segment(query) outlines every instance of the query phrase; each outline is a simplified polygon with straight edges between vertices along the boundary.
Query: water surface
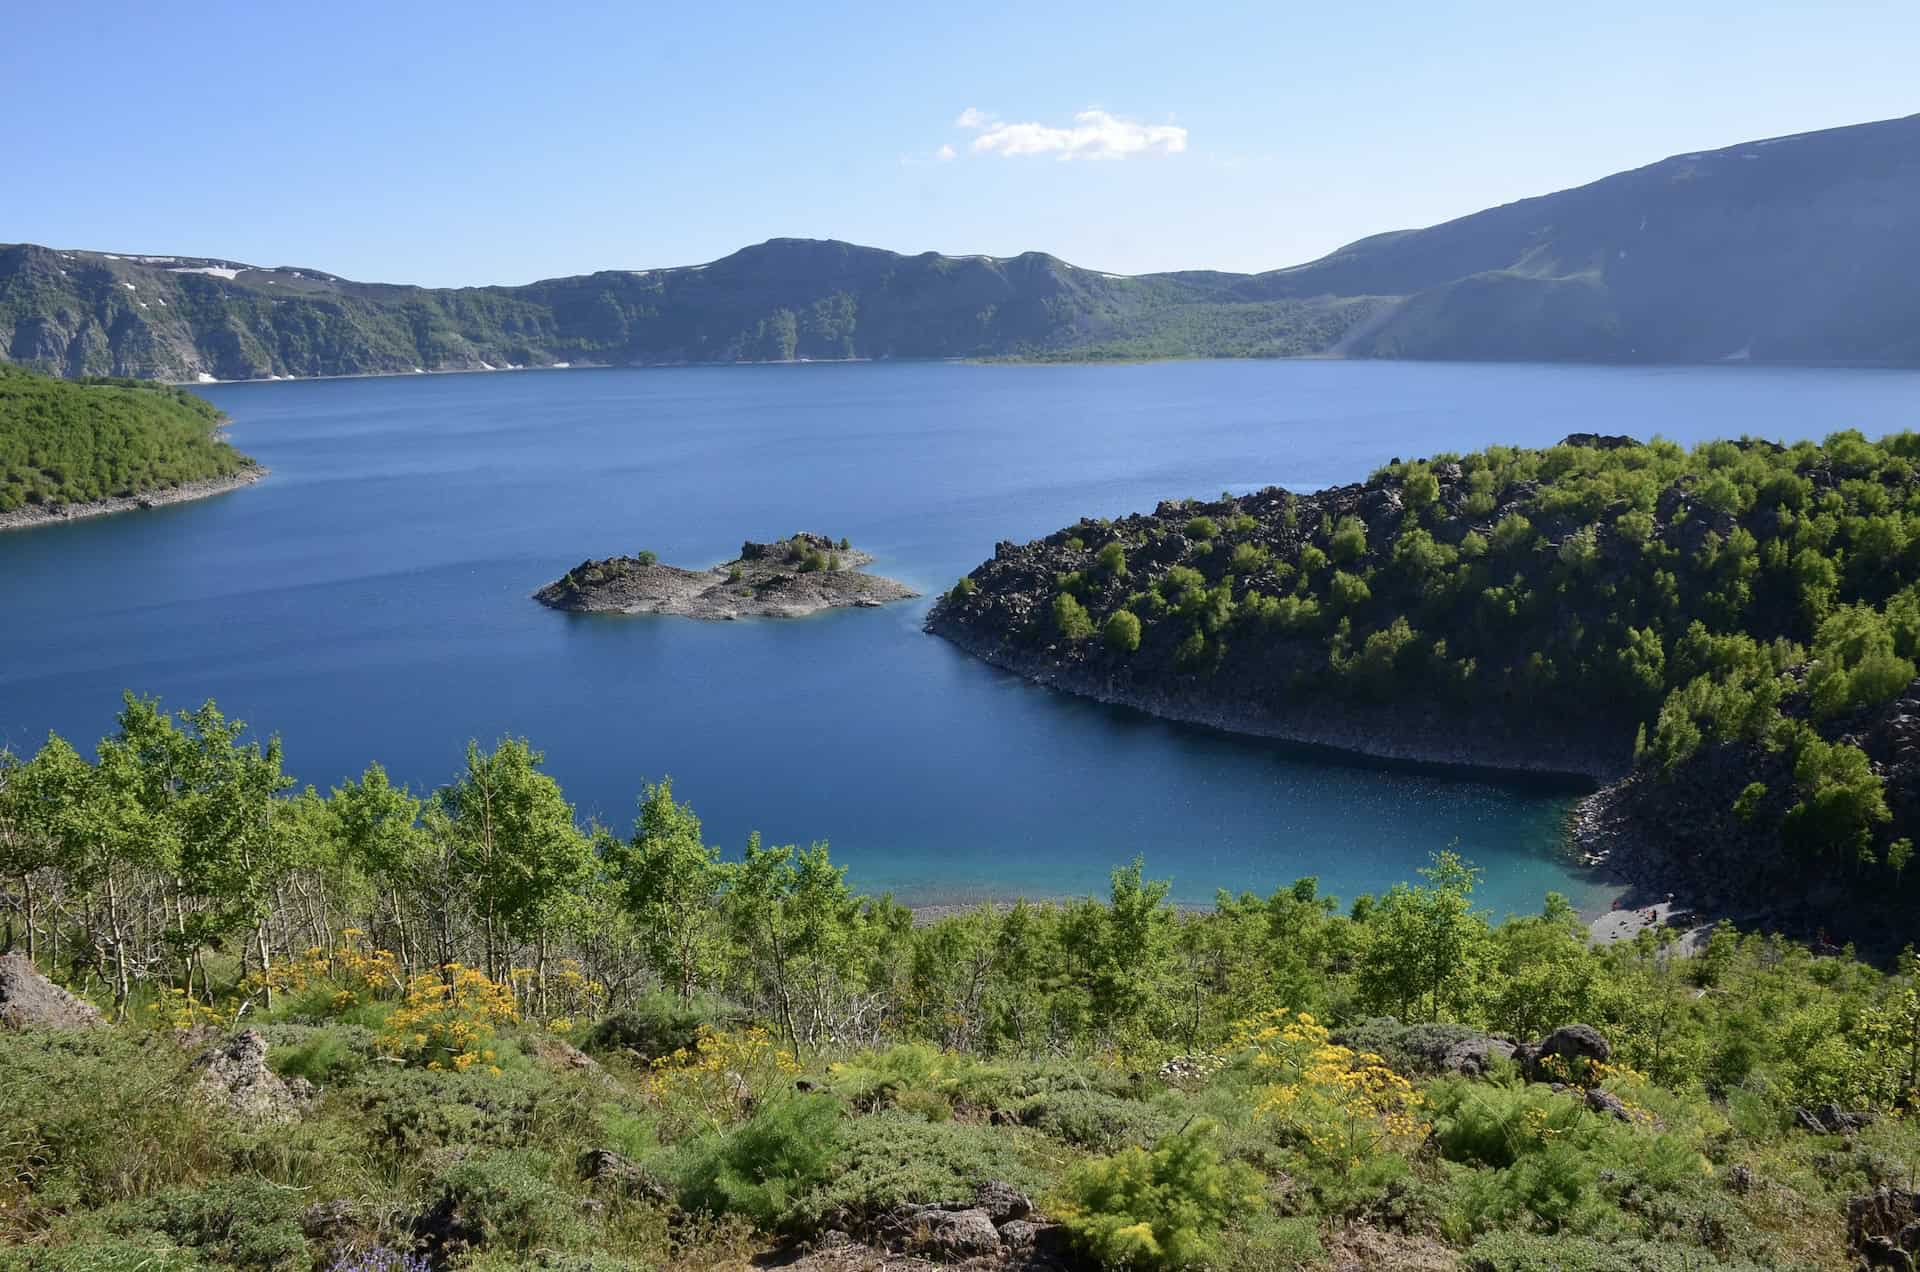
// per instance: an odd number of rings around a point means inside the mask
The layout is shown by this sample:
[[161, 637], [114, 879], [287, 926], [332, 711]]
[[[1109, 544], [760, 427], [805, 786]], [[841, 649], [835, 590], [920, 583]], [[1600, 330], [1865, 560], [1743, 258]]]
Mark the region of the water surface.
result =
[[1216, 363], [1089, 367], [874, 364], [488, 374], [219, 386], [205, 392], [232, 416], [235, 442], [275, 470], [260, 486], [194, 504], [0, 536], [0, 741], [31, 748], [51, 728], [83, 742], [105, 733], [124, 687], [185, 707], [206, 698], [285, 739], [290, 771], [324, 788], [378, 758], [398, 778], [425, 787], [451, 778], [467, 737], [530, 736], [581, 812], [625, 829], [641, 782], [671, 773], [716, 840], [734, 850], [756, 828], [771, 842], [828, 840], [859, 886], [917, 901], [1086, 893], [1137, 853], [1187, 901], [1313, 874], [1342, 896], [1385, 888], [1452, 843], [1487, 870], [1484, 898], [1498, 911], [1532, 909], [1549, 887], [1594, 899], [1552, 856], [1567, 791], [1358, 764], [1171, 725], [1026, 686], [919, 632], [926, 601], [800, 620], [704, 624], [669, 617], [566, 616], [539, 607], [528, 594], [582, 559], [648, 548], [679, 565], [729, 559], [745, 536], [766, 539], [804, 528], [849, 537], [878, 557], [875, 568], [932, 594], [991, 553], [996, 539], [1028, 539], [1086, 515], [1124, 515], [1169, 497], [1357, 480], [1386, 459], [1599, 431], [1692, 440], [1744, 432], [1791, 439], [1851, 426], [1878, 434], [1915, 423], [1920, 374], [1739, 368], [1636, 369], [1327, 362]]

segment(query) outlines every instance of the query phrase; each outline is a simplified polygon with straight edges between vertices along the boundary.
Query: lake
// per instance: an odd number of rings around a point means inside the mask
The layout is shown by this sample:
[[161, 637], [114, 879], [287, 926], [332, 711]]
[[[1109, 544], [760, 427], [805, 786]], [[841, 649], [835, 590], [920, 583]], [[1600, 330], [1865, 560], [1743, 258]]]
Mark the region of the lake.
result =
[[1481, 898], [1497, 912], [1532, 910], [1551, 887], [1591, 906], [1604, 894], [1568, 874], [1553, 855], [1568, 790], [1359, 763], [1182, 727], [1040, 690], [982, 665], [919, 630], [928, 600], [799, 620], [706, 624], [670, 617], [568, 616], [541, 608], [528, 594], [584, 558], [650, 549], [672, 564], [706, 565], [801, 528], [849, 538], [877, 556], [874, 569], [933, 594], [991, 554], [997, 539], [1030, 539], [1087, 515], [1118, 516], [1172, 497], [1357, 481], [1386, 460], [1497, 443], [1545, 444], [1579, 430], [1696, 440], [1745, 432], [1788, 440], [1855, 426], [1875, 435], [1920, 423], [1920, 373], [1734, 367], [1646, 369], [1307, 361], [1088, 366], [806, 365], [457, 375], [212, 386], [203, 392], [232, 416], [234, 442], [275, 471], [257, 487], [192, 504], [0, 536], [0, 743], [30, 749], [52, 728], [85, 746], [106, 731], [128, 687], [181, 708], [215, 696], [224, 710], [284, 736], [290, 772], [324, 789], [375, 761], [421, 789], [452, 778], [468, 738], [530, 737], [581, 813], [626, 830], [641, 783], [668, 774], [732, 855], [755, 828], [771, 843], [827, 841], [858, 887], [923, 902], [1100, 892], [1110, 867], [1140, 854], [1181, 900], [1205, 901], [1220, 887], [1266, 891], [1309, 873], [1342, 897], [1389, 887], [1452, 844], [1487, 871]]

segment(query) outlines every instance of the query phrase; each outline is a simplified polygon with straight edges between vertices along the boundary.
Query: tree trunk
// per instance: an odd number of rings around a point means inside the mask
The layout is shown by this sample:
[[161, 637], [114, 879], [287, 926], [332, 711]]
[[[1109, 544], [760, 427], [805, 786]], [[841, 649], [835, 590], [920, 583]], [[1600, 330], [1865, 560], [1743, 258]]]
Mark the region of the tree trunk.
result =
[[273, 989], [271, 975], [271, 956], [267, 925], [267, 920], [263, 918], [257, 929], [258, 950], [265, 989], [265, 1004], [268, 1011], [273, 1010]]
[[124, 942], [121, 931], [117, 892], [112, 872], [108, 871], [106, 879], [109, 929], [109, 936], [113, 946], [115, 971], [114, 988], [115, 1017], [117, 1022], [125, 1023], [130, 986]]

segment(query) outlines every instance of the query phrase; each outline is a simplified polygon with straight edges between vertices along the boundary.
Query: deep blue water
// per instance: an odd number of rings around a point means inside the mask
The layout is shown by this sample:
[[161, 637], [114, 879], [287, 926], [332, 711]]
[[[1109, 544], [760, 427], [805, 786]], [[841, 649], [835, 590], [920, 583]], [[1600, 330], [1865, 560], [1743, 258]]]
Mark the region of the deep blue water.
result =
[[1635, 369], [1282, 361], [1091, 367], [834, 365], [469, 375], [220, 386], [205, 392], [232, 416], [235, 442], [275, 470], [266, 483], [212, 501], [0, 536], [0, 742], [32, 748], [50, 727], [84, 743], [107, 731], [124, 687], [186, 707], [206, 697], [285, 740], [290, 771], [324, 788], [376, 760], [423, 788], [451, 778], [466, 740], [522, 733], [539, 745], [581, 813], [626, 828], [642, 780], [670, 773], [715, 840], [735, 850], [753, 828], [775, 843], [827, 839], [858, 885], [918, 901], [1101, 890], [1108, 867], [1139, 854], [1187, 900], [1314, 875], [1343, 897], [1391, 885], [1454, 841], [1487, 872], [1483, 896], [1496, 910], [1531, 909], [1552, 886], [1594, 900], [1552, 858], [1566, 792], [1353, 764], [1172, 725], [1033, 689], [919, 632], [926, 601], [787, 622], [565, 616], [536, 605], [528, 593], [582, 559], [650, 548], [672, 563], [703, 564], [732, 557], [741, 541], [808, 529], [848, 536], [877, 555], [876, 569], [932, 593], [991, 553], [996, 539], [1027, 539], [1086, 515], [1121, 515], [1173, 497], [1282, 484], [1301, 489], [1358, 479], [1387, 458], [1604, 430], [1688, 441], [1743, 432], [1790, 439], [1855, 425], [1873, 434], [1920, 423], [1920, 374], [1744, 368]]

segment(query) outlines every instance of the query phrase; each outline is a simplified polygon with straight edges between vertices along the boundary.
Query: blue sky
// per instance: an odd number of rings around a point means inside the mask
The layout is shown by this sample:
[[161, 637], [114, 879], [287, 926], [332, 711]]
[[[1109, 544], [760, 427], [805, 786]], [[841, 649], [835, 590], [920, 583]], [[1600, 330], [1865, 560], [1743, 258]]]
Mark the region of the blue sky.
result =
[[1035, 248], [1116, 273], [1173, 268], [1265, 269], [1301, 262], [1370, 232], [1427, 224], [1689, 150], [1920, 111], [1920, 5], [1911, 0], [1806, 3], [1630, 1], [1562, 6], [1386, 0], [1351, 5], [1063, 4], [356, 4], [12, 5], [0, 47], [0, 116], [8, 120], [9, 186], [0, 202], [0, 240], [305, 265], [368, 280], [448, 285], [517, 282], [589, 270], [697, 263], [774, 235], [835, 237], [901, 250], [1006, 255]]

